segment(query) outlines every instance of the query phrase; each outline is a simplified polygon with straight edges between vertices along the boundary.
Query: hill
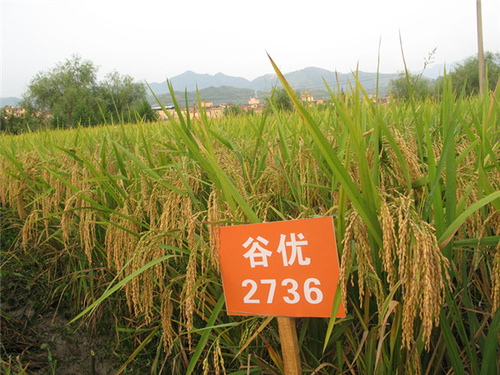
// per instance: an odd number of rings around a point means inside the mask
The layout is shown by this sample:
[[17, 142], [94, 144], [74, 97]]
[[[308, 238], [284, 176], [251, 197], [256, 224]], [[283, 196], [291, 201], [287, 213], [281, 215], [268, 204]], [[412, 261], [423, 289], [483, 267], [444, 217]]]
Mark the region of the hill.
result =
[[[254, 90], [255, 91], [270, 91], [278, 82], [277, 76], [273, 74], [269, 74], [258, 77], [251, 81], [241, 77], [236, 77], [230, 76], [220, 73], [214, 75], [204, 74], [198, 74], [191, 71], [186, 72], [169, 79], [176, 91], [193, 91], [200, 90], [211, 87], [229, 87]], [[314, 67], [307, 68], [285, 74], [285, 77], [292, 87], [297, 90], [310, 90], [315, 89], [327, 91], [324, 81], [325, 80], [330, 87], [337, 87], [337, 82], [340, 87], [346, 87], [349, 81], [353, 83], [354, 79], [353, 73], [340, 73]], [[357, 76], [367, 91], [375, 88], [377, 77], [377, 73], [372, 73], [359, 71]], [[149, 83], [154, 92], [158, 94], [163, 94], [168, 92], [168, 88], [165, 81], [161, 83]], [[379, 74], [379, 88], [382, 89], [387, 85], [389, 81], [397, 76], [396, 74]]]
[[[203, 100], [212, 101], [216, 104], [231, 102], [238, 104], [246, 103], [250, 97], [267, 97], [274, 86], [279, 85], [277, 76], [273, 74], [263, 75], [251, 81], [241, 77], [234, 77], [219, 73], [214, 75], [200, 74], [188, 71], [170, 79], [178, 98], [184, 98], [184, 91], [188, 90], [188, 102], [191, 103], [196, 100], [196, 95], [192, 94], [198, 89]], [[353, 73], [338, 73], [315, 67], [310, 67], [285, 74], [285, 77], [294, 90], [299, 92], [307, 91], [317, 98], [328, 98], [328, 92], [325, 81], [333, 91], [339, 89], [348, 90], [349, 82], [354, 83], [355, 79]], [[375, 92], [377, 81], [377, 73], [360, 72], [356, 75], [368, 94]], [[168, 93], [168, 87], [166, 81], [161, 83], [151, 83], [150, 87], [156, 95], [161, 96], [167, 103], [171, 103], [171, 99]], [[397, 74], [378, 74], [379, 94], [385, 96], [388, 92], [388, 87], [390, 80], [395, 78]], [[155, 102], [151, 95], [150, 101]]]
[[22, 100], [21, 98], [13, 97], [8, 97], [6, 98], [0, 98], [1, 101], [0, 102], [1, 103], [0, 107], [9, 106], [17, 106], [19, 102], [23, 101]]

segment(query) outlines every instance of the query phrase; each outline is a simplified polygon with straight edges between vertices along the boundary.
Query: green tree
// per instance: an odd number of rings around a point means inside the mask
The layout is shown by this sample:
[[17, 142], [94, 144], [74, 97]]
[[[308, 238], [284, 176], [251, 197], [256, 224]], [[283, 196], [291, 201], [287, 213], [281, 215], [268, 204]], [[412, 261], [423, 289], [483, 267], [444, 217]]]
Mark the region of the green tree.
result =
[[410, 91], [412, 94], [414, 99], [422, 99], [430, 94], [430, 88], [429, 81], [425, 78], [420, 75], [415, 75], [408, 72], [408, 80], [406, 74], [407, 73], [399, 73], [397, 78], [390, 81], [390, 87], [392, 94], [396, 99], [403, 100], [408, 100], [410, 97]]
[[74, 55], [72, 57], [48, 72], [40, 72], [33, 78], [29, 84], [27, 92], [23, 96], [22, 107], [27, 109], [31, 113], [40, 113], [47, 111], [51, 114], [53, 118], [52, 122], [62, 121], [66, 122], [74, 119], [74, 112], [78, 104], [83, 102], [89, 106], [94, 102], [92, 91], [96, 84], [97, 69], [92, 62], [86, 60], [82, 60], [80, 56]]
[[19, 134], [23, 130], [24, 126], [23, 124], [25, 115], [20, 116], [16, 116], [7, 108], [9, 107], [5, 107], [1, 109], [0, 124], [0, 131], [3, 132], [13, 134]]
[[[470, 56], [461, 63], [460, 63], [455, 66], [450, 74], [454, 90], [459, 91], [459, 92], [463, 89], [465, 95], [471, 95], [479, 92], [479, 64], [477, 56]], [[488, 86], [490, 90], [494, 90], [500, 74], [500, 53], [485, 52], [485, 64], [487, 68], [487, 76]]]
[[116, 120], [120, 121], [124, 113], [128, 120], [135, 121], [134, 109], [140, 106], [142, 101], [147, 96], [143, 84], [134, 82], [133, 78], [127, 75], [121, 75], [116, 72], [106, 75], [102, 83], [97, 82], [97, 75], [98, 69], [91, 61], [83, 60], [79, 55], [74, 55], [63, 63], [58, 64], [55, 68], [46, 72], [40, 72], [31, 80], [27, 91], [23, 96], [21, 106], [27, 110], [29, 114], [36, 114], [35, 118], [40, 118], [40, 114], [47, 113], [51, 126], [62, 128], [80, 125], [86, 126]]
[[112, 120], [117, 117], [127, 116], [131, 122], [136, 119], [129, 115], [134, 112], [134, 108], [140, 108], [146, 98], [146, 93], [145, 86], [140, 83], [136, 83], [132, 77], [127, 75], [121, 75], [116, 72], [106, 74], [104, 81], [95, 89], [95, 96], [99, 98], [99, 104], [106, 117], [106, 120]]
[[35, 116], [23, 111], [19, 111], [19, 108], [10, 108], [6, 106], [1, 111], [0, 132], [12, 134], [19, 134], [29, 129], [33, 131], [46, 127], [47, 123], [41, 120]]
[[149, 102], [144, 98], [143, 98], [140, 104], [136, 110], [135, 112], [137, 116], [139, 121], [146, 122], [153, 122], [158, 120], [158, 115], [152, 108]]
[[243, 111], [240, 106], [236, 105], [232, 105], [227, 107], [224, 109], [224, 115], [227, 116], [237, 116], [242, 114], [243, 112]]
[[87, 126], [96, 125], [98, 122], [96, 117], [96, 113], [91, 108], [85, 101], [79, 101], [75, 107], [72, 115], [71, 122], [72, 125], [78, 125]]
[[293, 103], [289, 96], [284, 88], [280, 87], [281, 88], [276, 88], [274, 89], [270, 98], [266, 98], [266, 101], [269, 105], [269, 103], [272, 99], [277, 108], [281, 110], [287, 111], [291, 111], [294, 107]]

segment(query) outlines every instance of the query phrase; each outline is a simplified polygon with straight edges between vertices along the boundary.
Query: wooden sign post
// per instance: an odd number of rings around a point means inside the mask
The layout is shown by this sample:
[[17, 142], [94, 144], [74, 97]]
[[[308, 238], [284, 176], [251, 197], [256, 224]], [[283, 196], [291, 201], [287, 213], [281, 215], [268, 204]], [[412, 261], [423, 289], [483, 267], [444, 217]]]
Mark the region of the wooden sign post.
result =
[[302, 374], [301, 367], [300, 352], [296, 330], [295, 319], [287, 317], [277, 317], [282, 352], [285, 372], [286, 375], [298, 375]]
[[[339, 264], [332, 217], [319, 218], [245, 225], [219, 228], [219, 254], [227, 311], [228, 315], [258, 315], [277, 316], [284, 363], [286, 374], [300, 374], [301, 370], [299, 350], [294, 317], [330, 317], [339, 275]], [[345, 317], [344, 308], [341, 304], [337, 317]]]

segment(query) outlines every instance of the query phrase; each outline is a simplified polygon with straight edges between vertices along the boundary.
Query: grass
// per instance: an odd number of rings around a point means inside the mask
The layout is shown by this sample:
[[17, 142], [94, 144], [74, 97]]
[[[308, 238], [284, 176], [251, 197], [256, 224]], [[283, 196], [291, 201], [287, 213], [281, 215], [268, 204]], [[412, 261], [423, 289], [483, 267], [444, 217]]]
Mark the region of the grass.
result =
[[[346, 95], [330, 91], [333, 105], [320, 109], [302, 105], [273, 63], [296, 109], [285, 113], [272, 104], [263, 115], [244, 115], [218, 119], [182, 117], [163, 123], [109, 126], [0, 137], [2, 224], [14, 232], [3, 245], [2, 274], [26, 253], [37, 260], [36, 266], [53, 299], [71, 301], [74, 330], [82, 324], [98, 326], [102, 316], [117, 333], [117, 346], [129, 350], [118, 371], [123, 373], [133, 365], [149, 367], [151, 373], [283, 373], [276, 320], [263, 317], [230, 317], [225, 314], [214, 230], [217, 226], [283, 220], [329, 215], [334, 217], [341, 260], [341, 293], [349, 315], [344, 319], [298, 319], [297, 326], [303, 373], [420, 373], [424, 374], [461, 373], [487, 374], [500, 372], [498, 341], [500, 328], [500, 102], [491, 89], [482, 97], [456, 96], [447, 77], [441, 97], [382, 105], [372, 101], [357, 79]], [[2, 361], [15, 363], [11, 353], [2, 351]]]

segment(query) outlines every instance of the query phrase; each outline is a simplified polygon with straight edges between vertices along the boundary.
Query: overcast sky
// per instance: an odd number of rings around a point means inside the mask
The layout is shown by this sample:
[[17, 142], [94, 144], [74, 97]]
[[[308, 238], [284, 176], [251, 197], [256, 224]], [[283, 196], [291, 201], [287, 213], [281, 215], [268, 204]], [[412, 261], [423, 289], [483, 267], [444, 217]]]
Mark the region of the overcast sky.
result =
[[[79, 0], [1, 0], [1, 52], [2, 58], [1, 97], [22, 96], [35, 73], [50, 70], [76, 53], [99, 67], [99, 78], [112, 71], [150, 82], [160, 82], [189, 70], [211, 74], [221, 73], [253, 79], [273, 71], [266, 54], [266, 50], [285, 73], [312, 66], [345, 73], [355, 69], [358, 64], [361, 71], [376, 72], [380, 40], [380, 72], [393, 73], [403, 70], [399, 35], [401, 35], [405, 57], [409, 70], [421, 70], [428, 54], [436, 48], [435, 64], [452, 63], [477, 53], [476, 0], [332, 0], [328, 1], [306, 0], [198, 1], [176, 0], [151, 1]], [[500, 51], [500, 0], [482, 0], [484, 49], [496, 52]]]

